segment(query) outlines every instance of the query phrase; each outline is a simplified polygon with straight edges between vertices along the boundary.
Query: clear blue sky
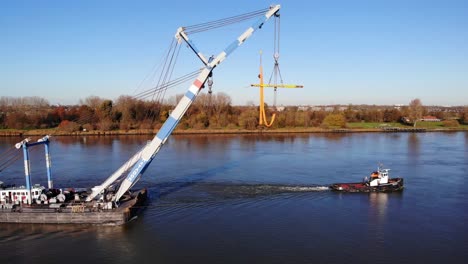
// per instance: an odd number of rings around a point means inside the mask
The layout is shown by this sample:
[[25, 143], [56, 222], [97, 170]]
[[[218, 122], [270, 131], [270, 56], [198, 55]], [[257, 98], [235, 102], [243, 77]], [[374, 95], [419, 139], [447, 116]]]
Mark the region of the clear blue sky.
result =
[[[425, 105], [468, 105], [468, 1], [445, 0], [435, 1], [428, 0], [308, 1], [290, 1], [281, 1], [281, 51], [280, 66], [285, 83], [299, 83], [306, 87], [301, 90], [279, 90], [277, 104], [408, 104], [412, 98], [420, 98]], [[74, 103], [91, 95], [114, 99], [123, 94], [132, 95], [145, 87], [138, 87], [154, 66], [159, 65], [178, 27], [199, 23], [260, 9], [275, 3], [268, 1], [218, 1], [210, 0], [188, 1], [23, 1], [3, 1], [0, 6], [0, 96], [42, 96], [52, 103], [67, 104]], [[257, 81], [258, 51], [264, 49], [264, 65], [267, 78], [272, 70], [273, 23], [270, 21], [214, 71], [214, 90], [228, 93], [236, 104], [258, 101], [257, 89], [247, 86]], [[227, 31], [216, 31], [210, 34], [193, 36], [193, 40], [206, 55], [217, 54], [238, 36], [251, 22]], [[179, 62], [181, 75], [201, 66], [191, 52], [183, 45]], [[169, 94], [182, 93], [187, 87], [171, 90]], [[268, 91], [267, 102], [271, 104], [272, 91]]]

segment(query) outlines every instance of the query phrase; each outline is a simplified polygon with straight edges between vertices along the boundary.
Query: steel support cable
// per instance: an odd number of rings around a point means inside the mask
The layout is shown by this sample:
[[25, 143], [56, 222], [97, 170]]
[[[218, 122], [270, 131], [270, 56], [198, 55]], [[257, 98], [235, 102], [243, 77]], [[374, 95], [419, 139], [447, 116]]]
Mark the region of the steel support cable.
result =
[[[169, 62], [170, 64], [169, 57], [173, 57], [170, 55], [173, 54], [175, 49], [178, 44], [176, 40], [174, 39], [172, 39], [171, 43], [169, 47], [170, 47], [166, 55], [162, 69], [157, 84], [157, 86], [160, 86], [161, 82], [163, 79], [163, 75], [165, 75], [167, 71], [167, 69], [171, 66], [167, 66]], [[148, 118], [150, 115], [150, 109], [147, 109], [144, 120], [145, 119], [149, 119]], [[154, 99], [154, 96], [153, 94], [151, 101], [155, 100]]]
[[[10, 159], [8, 163], [4, 163], [4, 166], [2, 163], [2, 166], [0, 168], [0, 172], [1, 172], [13, 164], [22, 157], [21, 152], [18, 152], [17, 154]], [[34, 148], [29, 150], [29, 153], [35, 152], [37, 149], [38, 148]]]
[[[189, 76], [190, 78], [183, 79], [178, 82], [179, 83], [174, 83], [173, 85], [165, 87], [159, 87], [158, 89], [159, 91], [166, 90], [177, 85], [185, 82], [194, 78], [196, 75], [192, 76]], [[139, 97], [134, 99], [140, 100], [153, 95], [151, 94], [155, 92], [153, 91], [149, 91], [148, 94], [144, 95], [142, 95]], [[157, 90], [156, 92], [158, 92]]]
[[253, 17], [262, 15], [268, 9], [263, 9], [261, 10], [255, 11], [239, 15], [212, 21], [184, 27], [186, 33], [188, 34], [192, 34], [212, 29], [224, 26], [230, 24], [237, 23], [241, 21], [249, 19]]
[[[163, 89], [159, 89], [158, 91], [153, 93], [151, 100], [153, 102], [155, 102], [161, 104], [163, 99], [165, 95], [165, 91], [167, 90], [167, 86], [165, 86], [169, 81], [172, 74], [171, 73], [174, 68], [175, 64], [175, 56], [180, 48], [180, 46], [178, 42], [174, 42], [175, 44], [173, 48], [171, 53], [169, 62], [166, 67], [164, 71], [164, 76], [162, 80], [159, 81], [163, 84], [162, 85]], [[158, 108], [156, 112], [148, 110], [147, 114], [147, 118], [152, 118], [157, 115], [159, 116], [161, 108]], [[154, 99], [156, 95], [156, 100], [154, 100]]]
[[187, 79], [197, 75], [200, 71], [201, 70], [196, 70], [198, 71], [195, 71], [179, 77], [178, 78], [164, 84], [162, 84], [141, 92], [140, 93], [133, 96], [131, 97], [136, 98], [145, 97], [149, 95], [155, 91], [156, 90], [157, 91], [164, 88], [165, 87], [170, 87], [178, 83], [182, 80], [186, 81], [185, 80]]
[[[74, 122], [81, 126], [90, 122], [84, 121], [94, 117], [95, 113], [94, 112], [90, 113], [89, 112], [84, 115], [79, 115], [78, 113], [78, 117], [75, 118], [71, 120], [68, 120], [67, 121]], [[53, 136], [57, 133], [51, 133], [48, 135]], [[62, 121], [66, 121], [66, 120], [62, 120]]]
[[225, 18], [214, 20], [197, 24], [186, 26], [183, 28], [189, 29], [193, 28], [202, 27], [212, 24], [218, 23], [227, 20], [235, 19], [235, 18], [247, 16], [252, 15], [262, 14], [268, 10], [268, 8], [264, 8], [259, 10], [253, 11], [246, 13], [233, 16]]
[[1, 172], [4, 168], [8, 167], [7, 164], [9, 164], [14, 160], [13, 162], [17, 160], [20, 156], [21, 158], [20, 152], [19, 152], [12, 155], [3, 161], [1, 165], [0, 163], [0, 170]]
[[[197, 70], [186, 75], [182, 76], [167, 83], [141, 92], [138, 94], [131, 97], [132, 98], [138, 100], [142, 100], [153, 96], [154, 93], [169, 89], [180, 84], [190, 80], [197, 76], [201, 70]], [[88, 123], [87, 119], [93, 118], [96, 114], [93, 112], [89, 112], [86, 114], [69, 121], [77, 122], [79, 125], [83, 125], [87, 123]]]
[[15, 147], [11, 147], [9, 148], [0, 154], [0, 160], [7, 158], [7, 156], [13, 151], [17, 149]]
[[78, 115], [80, 116], [74, 119], [77, 123], [81, 125], [85, 124], [86, 121], [85, 120], [89, 119], [94, 117], [95, 114], [94, 111], [89, 111], [91, 112], [88, 112], [84, 115]]
[[[149, 76], [152, 75], [151, 78], [151, 79], [155, 78], [157, 72], [159, 71], [163, 64], [163, 57], [162, 55], [160, 60], [159, 58], [160, 63], [158, 64], [154, 64], [153, 68], [150, 71], [140, 83], [134, 91], [134, 94], [140, 88], [147, 79], [149, 79]], [[170, 44], [167, 53], [170, 52], [171, 47], [172, 49], [172, 44]]]
[[166, 56], [162, 70], [160, 75], [156, 87], [160, 86], [162, 78], [162, 77], [165, 73], [167, 71], [167, 67], [168, 59], [171, 53], [174, 48], [176, 43], [175, 39], [173, 39], [171, 43], [170, 48]]
[[[177, 44], [171, 57], [171, 60], [164, 79], [163, 83], [167, 83], [170, 82], [178, 57], [180, 50], [181, 45], [179, 45]], [[167, 88], [163, 89], [158, 94], [158, 99], [155, 101], [160, 102], [164, 99]]]
[[198, 75], [200, 71], [201, 70], [199, 70], [195, 72], [178, 78], [166, 84], [161, 85], [157, 87], [154, 87], [145, 91], [144, 91], [139, 94], [132, 97], [132, 98], [137, 99], [143, 99], [152, 96], [153, 93], [166, 89], [166, 90], [173, 87], [192, 79]]
[[196, 29], [186, 31], [186, 34], [194, 34], [210, 30], [226, 26], [238, 23], [243, 21], [248, 20], [256, 16], [251, 16], [253, 17], [248, 17], [240, 19], [229, 21], [228, 21], [214, 25], [207, 27]]
[[275, 19], [274, 22], [274, 55], [277, 51], [277, 25], [278, 27], [277, 23], [277, 19]]
[[276, 22], [277, 20], [278, 25], [278, 29], [277, 44], [277, 51], [279, 55], [280, 49], [280, 16], [278, 15], [275, 20]]
[[[173, 40], [173, 44], [174, 42], [175, 44], [168, 55], [166, 59], [169, 59], [165, 65], [158, 81], [158, 86], [160, 83], [163, 87], [167, 82], [168, 74], [172, 66], [174, 55], [175, 52], [178, 45], [174, 38]], [[155, 95], [159, 98], [160, 92], [156, 94], [155, 94], [152, 99], [151, 100], [153, 101]], [[155, 100], [158, 101], [160, 100]]]
[[[168, 80], [171, 80], [177, 61], [180, 51], [181, 47], [181, 46], [182, 45], [179, 45], [176, 53], [175, 56], [174, 62], [172, 66], [172, 69], [170, 69], [170, 74], [169, 72]], [[167, 90], [168, 90], [167, 85], [166, 88], [163, 90], [162, 95], [162, 99], [160, 100], [164, 100], [165, 95]]]
[[174, 38], [172, 43], [176, 43], [175, 44], [171, 50], [172, 51], [167, 54], [166, 60], [166, 62], [168, 58], [170, 60], [165, 64], [158, 81], [158, 86], [163, 87], [163, 89], [158, 89], [158, 92], [154, 94], [151, 100], [154, 101], [154, 96], [156, 96], [157, 100], [155, 101], [160, 102], [162, 93], [167, 89], [165, 85], [169, 82], [168, 78], [170, 74], [170, 72], [173, 67], [174, 55], [177, 51], [177, 46], [179, 46], [178, 42], [176, 42]]
[[[141, 92], [133, 96], [132, 97], [136, 99], [142, 98], [146, 98], [147, 97], [153, 93], [165, 88], [166, 87], [168, 88], [174, 83], [179, 81], [177, 79], [166, 83], [161, 84], [161, 81], [163, 77], [167, 71], [168, 67], [168, 57], [169, 59], [171, 53], [173, 53], [177, 44], [174, 39], [173, 39], [167, 52], [166, 57], [164, 61], [164, 65], [158, 80], [158, 82], [156, 86], [150, 89]], [[199, 73], [199, 71], [197, 71], [190, 73], [186, 75], [190, 74], [190, 78], [193, 74]], [[182, 76], [179, 78], [183, 78], [187, 76]], [[180, 50], [180, 45], [179, 48]]]
[[[280, 16], [276, 16], [278, 17], [275, 17], [274, 30], [274, 56], [275, 64], [272, 72], [269, 79], [268, 83], [271, 84], [271, 81], [274, 76], [274, 85], [278, 84], [278, 75], [280, 78], [280, 83], [283, 84], [283, 80], [281, 74], [278, 59], [279, 61], [280, 45]], [[273, 106], [276, 107], [277, 97], [277, 87], [274, 87], [274, 101]]]
[[132, 97], [132, 98], [137, 99], [144, 99], [154, 95], [154, 93], [157, 92], [171, 88], [185, 82], [190, 80], [197, 76], [199, 74], [199, 70], [193, 74], [189, 75], [188, 75], [183, 78], [179, 78], [176, 80], [169, 82], [171, 83], [161, 85], [157, 87], [152, 88], [137, 95]]
[[11, 158], [17, 156], [15, 155], [19, 155], [19, 152], [15, 153], [11, 153], [12, 155], [5, 156], [3, 159], [1, 164], [0, 165], [1, 166], [5, 163], [7, 163]]
[[1, 172], [13, 164], [22, 157], [20, 156], [22, 155], [17, 155], [19, 156], [14, 156], [15, 158], [11, 160], [9, 161], [11, 162], [9, 162], [4, 165], [3, 164], [1, 168], [0, 166], [0, 172]]

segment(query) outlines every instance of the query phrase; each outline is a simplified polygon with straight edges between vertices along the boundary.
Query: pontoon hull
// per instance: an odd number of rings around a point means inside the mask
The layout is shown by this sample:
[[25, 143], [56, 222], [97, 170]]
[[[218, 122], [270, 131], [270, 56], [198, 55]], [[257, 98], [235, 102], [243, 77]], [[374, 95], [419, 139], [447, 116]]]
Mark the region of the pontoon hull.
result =
[[134, 195], [118, 207], [110, 210], [89, 210], [86, 208], [81, 208], [78, 206], [64, 203], [59, 209], [52, 209], [37, 205], [24, 206], [13, 209], [0, 209], [0, 223], [24, 223], [47, 224], [82, 224], [105, 225], [122, 225], [128, 222], [134, 218], [144, 209], [147, 202], [147, 190], [143, 189]]

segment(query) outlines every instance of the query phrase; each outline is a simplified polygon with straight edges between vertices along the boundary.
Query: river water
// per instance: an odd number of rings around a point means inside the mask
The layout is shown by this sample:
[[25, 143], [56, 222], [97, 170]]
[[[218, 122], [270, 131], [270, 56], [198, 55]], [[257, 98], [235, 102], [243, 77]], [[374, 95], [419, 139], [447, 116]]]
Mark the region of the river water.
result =
[[[0, 263], [464, 263], [468, 262], [468, 191], [466, 187], [468, 172], [468, 133], [455, 132], [451, 133], [365, 133], [341, 134], [241, 135], [173, 136], [167, 142], [136, 187], [147, 187], [151, 195], [151, 204], [137, 219], [123, 226], [42, 225], [0, 224]], [[152, 137], [150, 136], [100, 137], [54, 137], [51, 144], [53, 174], [55, 187], [91, 187], [100, 183]], [[342, 194], [329, 191], [326, 186], [335, 182], [359, 181], [376, 169], [379, 162], [391, 170], [391, 176], [405, 178], [405, 189], [402, 193], [384, 194]], [[33, 183], [47, 184], [42, 146], [31, 152]], [[0, 180], [6, 183], [25, 184], [21, 158], [12, 166], [0, 173]], [[0, 138], [0, 154], [4, 152], [21, 138]]]

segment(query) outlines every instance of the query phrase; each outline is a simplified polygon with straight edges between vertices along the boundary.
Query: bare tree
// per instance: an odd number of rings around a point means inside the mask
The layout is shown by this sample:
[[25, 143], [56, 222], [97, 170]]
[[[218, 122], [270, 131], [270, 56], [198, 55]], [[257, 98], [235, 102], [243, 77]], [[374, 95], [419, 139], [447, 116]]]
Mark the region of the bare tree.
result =
[[220, 92], [213, 95], [212, 96], [212, 109], [214, 113], [215, 120], [218, 125], [221, 125], [227, 121], [225, 120], [220, 120], [223, 118], [221, 118], [223, 113], [227, 114], [228, 111], [231, 106], [231, 98], [226, 94], [222, 92]]
[[209, 109], [212, 103], [212, 95], [207, 94], [205, 93], [201, 93], [203, 94], [199, 94], [194, 102], [194, 106], [195, 106], [206, 111]]
[[461, 120], [464, 124], [468, 124], [468, 106], [466, 106], [463, 108], [462, 117], [461, 115]]
[[413, 126], [416, 127], [416, 125], [417, 121], [421, 120], [424, 112], [424, 108], [420, 99], [416, 98], [411, 101], [409, 105], [409, 117], [412, 122], [413, 122]]
[[90, 96], [82, 100], [80, 99], [79, 103], [82, 105], [86, 105], [93, 109], [93, 110], [97, 110], [97, 109], [105, 99], [103, 99], [97, 96]]

